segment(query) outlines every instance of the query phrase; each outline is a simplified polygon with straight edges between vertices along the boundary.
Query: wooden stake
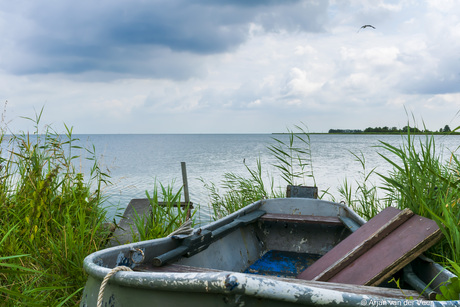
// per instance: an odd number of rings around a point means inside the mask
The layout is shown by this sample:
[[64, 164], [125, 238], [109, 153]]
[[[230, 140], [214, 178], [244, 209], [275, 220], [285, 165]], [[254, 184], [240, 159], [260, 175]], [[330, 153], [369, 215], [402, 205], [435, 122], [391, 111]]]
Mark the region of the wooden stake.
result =
[[[186, 168], [186, 164], [185, 162], [181, 162], [182, 176], [183, 182], [184, 196], [184, 200], [187, 205], [191, 204], [190, 203], [189, 193], [188, 186], [187, 175]], [[189, 206], [187, 217], [190, 218], [191, 212], [190, 208]]]

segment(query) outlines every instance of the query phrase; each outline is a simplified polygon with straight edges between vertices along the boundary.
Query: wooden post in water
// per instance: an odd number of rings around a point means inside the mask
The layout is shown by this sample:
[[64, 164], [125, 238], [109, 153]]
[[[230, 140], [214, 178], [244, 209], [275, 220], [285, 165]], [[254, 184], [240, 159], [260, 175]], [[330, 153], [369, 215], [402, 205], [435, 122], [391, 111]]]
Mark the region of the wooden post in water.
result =
[[191, 217], [190, 202], [188, 186], [187, 175], [186, 168], [186, 164], [185, 162], [181, 162], [182, 176], [183, 182], [184, 196], [185, 204], [190, 207], [188, 207], [187, 218], [189, 218]]

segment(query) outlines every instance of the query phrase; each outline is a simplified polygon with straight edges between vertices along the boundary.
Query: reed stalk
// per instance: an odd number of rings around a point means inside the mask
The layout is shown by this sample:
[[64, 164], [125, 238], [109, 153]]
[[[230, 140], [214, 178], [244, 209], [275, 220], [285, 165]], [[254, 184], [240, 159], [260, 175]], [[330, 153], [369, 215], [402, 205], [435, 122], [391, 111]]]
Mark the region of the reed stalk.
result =
[[0, 302], [7, 306], [35, 305], [40, 306], [73, 306], [77, 304], [87, 276], [83, 269], [83, 259], [89, 254], [101, 248], [105, 242], [108, 232], [104, 229], [105, 211], [102, 206], [104, 199], [102, 192], [103, 186], [108, 183], [108, 176], [100, 170], [94, 151], [89, 150], [90, 158], [94, 163], [91, 172], [87, 178], [74, 167], [73, 160], [80, 158], [74, 152], [82, 150], [75, 142], [71, 128], [65, 127], [66, 132], [62, 136], [47, 126], [42, 133], [39, 127], [42, 110], [32, 120], [36, 128], [32, 135], [25, 133], [7, 136], [2, 132], [0, 138], [1, 144], [0, 153]]
[[[285, 197], [285, 191], [286, 185], [294, 185], [305, 184], [309, 181], [316, 185], [313, 170], [310, 137], [306, 128], [299, 126], [295, 126], [295, 130], [288, 129], [287, 137], [287, 141], [277, 138], [273, 138], [274, 143], [267, 146], [267, 150], [271, 153], [275, 160], [272, 165], [280, 174], [273, 175], [270, 171], [265, 171], [259, 158], [256, 162], [256, 169], [252, 168], [243, 162], [246, 168], [247, 172], [246, 176], [237, 174], [230, 172], [224, 174], [220, 186], [201, 180], [208, 193], [213, 214], [212, 218], [216, 220], [236, 211], [260, 199]], [[280, 177], [283, 181], [282, 186], [275, 186], [274, 178]]]
[[276, 192], [273, 186], [273, 180], [270, 180], [270, 190], [268, 190], [265, 183], [264, 184], [262, 165], [259, 159], [257, 159], [257, 169], [251, 169], [249, 166], [245, 164], [246, 169], [249, 173], [249, 177], [247, 177], [233, 173], [225, 173], [221, 185], [223, 192], [220, 192], [219, 187], [214, 183], [208, 183], [201, 179], [202, 182], [207, 190], [213, 212], [212, 218], [215, 220], [219, 219], [244, 207], [258, 200], [270, 197], [275, 197], [281, 194]]
[[371, 182], [370, 178], [375, 174], [375, 168], [368, 170], [365, 158], [362, 153], [359, 154], [351, 153], [355, 158], [356, 161], [360, 163], [362, 169], [359, 173], [359, 179], [355, 180], [356, 187], [345, 178], [343, 184], [338, 189], [339, 194], [348, 206], [354, 210], [358, 214], [366, 220], [368, 220], [377, 214], [385, 207], [389, 206], [389, 203], [385, 202], [378, 198], [378, 188], [374, 182]]
[[272, 165], [279, 170], [281, 178], [289, 185], [306, 185], [306, 179], [310, 178], [313, 182], [313, 185], [316, 186], [315, 178], [313, 174], [313, 166], [311, 150], [311, 140], [307, 128], [296, 125], [294, 130], [288, 129], [288, 141], [281, 140], [280, 138], [273, 138], [275, 143], [266, 147], [277, 161]]
[[196, 208], [192, 209], [190, 203], [181, 205], [181, 198], [182, 188], [175, 192], [174, 191], [174, 181], [169, 185], [165, 186], [159, 182], [155, 181], [152, 194], [146, 191], [146, 195], [149, 201], [151, 208], [151, 214], [147, 216], [145, 214], [141, 216], [135, 213], [133, 229], [135, 227], [137, 231], [132, 230], [134, 242], [141, 241], [165, 237], [176, 230], [188, 220], [191, 219], [193, 228], [195, 218]]

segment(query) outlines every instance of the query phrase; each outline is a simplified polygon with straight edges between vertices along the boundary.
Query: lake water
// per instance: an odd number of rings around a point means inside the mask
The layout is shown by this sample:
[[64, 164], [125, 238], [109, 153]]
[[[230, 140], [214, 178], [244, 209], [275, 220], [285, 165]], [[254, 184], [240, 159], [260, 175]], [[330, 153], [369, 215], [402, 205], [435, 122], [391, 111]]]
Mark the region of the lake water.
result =
[[[257, 159], [260, 159], [267, 179], [271, 176], [275, 176], [275, 185], [285, 188], [286, 184], [281, 180], [272, 165], [276, 161], [267, 149], [267, 145], [273, 144], [273, 137], [287, 141], [288, 135], [252, 134], [197, 134], [169, 135], [76, 135], [83, 146], [95, 146], [102, 168], [110, 174], [112, 185], [105, 188], [105, 193], [108, 197], [109, 215], [113, 217], [118, 209], [120, 214], [132, 198], [145, 198], [145, 190], [152, 191], [156, 180], [166, 186], [175, 180], [174, 185], [178, 190], [182, 183], [181, 162], [186, 162], [190, 196], [191, 201], [200, 205], [201, 216], [205, 219], [209, 214], [208, 195], [200, 179], [218, 184], [222, 181], [224, 173], [231, 172], [241, 175], [248, 174], [243, 161], [251, 168], [255, 168]], [[351, 153], [365, 156], [368, 171], [373, 168], [382, 173], [388, 172], [390, 166], [379, 155], [383, 150], [377, 147], [380, 140], [397, 146], [402, 143], [402, 137], [398, 135], [345, 135], [311, 134], [311, 146], [313, 167], [316, 183], [320, 190], [329, 189], [330, 193], [338, 198], [337, 189], [346, 178], [351, 182], [360, 179], [361, 165]], [[460, 145], [460, 136], [435, 136], [438, 151], [444, 150], [447, 159], [450, 153]], [[313, 180], [308, 180], [303, 184], [312, 185]], [[83, 168], [87, 168], [86, 162], [82, 161]]]

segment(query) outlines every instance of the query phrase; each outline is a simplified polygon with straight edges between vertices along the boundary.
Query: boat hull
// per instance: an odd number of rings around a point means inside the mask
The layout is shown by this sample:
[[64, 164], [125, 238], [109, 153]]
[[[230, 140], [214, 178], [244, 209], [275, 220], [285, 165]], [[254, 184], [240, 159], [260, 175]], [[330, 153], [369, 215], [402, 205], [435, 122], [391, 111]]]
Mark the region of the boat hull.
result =
[[[399, 289], [392, 289], [384, 287], [371, 287], [308, 281], [292, 278], [300, 272], [288, 272], [284, 271], [253, 274], [250, 269], [262, 257], [270, 252], [279, 250], [291, 253], [323, 255], [352, 232], [345, 227], [331, 223], [294, 223], [283, 221], [268, 221], [262, 223], [259, 221], [230, 230], [226, 235], [212, 242], [198, 253], [180, 258], [163, 267], [156, 268], [151, 265], [154, 258], [177, 249], [183, 241], [170, 238], [164, 238], [114, 247], [91, 254], [84, 260], [84, 268], [89, 275], [80, 306], [96, 306], [98, 294], [103, 278], [115, 267], [124, 265], [133, 268], [133, 272], [119, 271], [112, 277], [104, 290], [103, 301], [108, 306], [135, 306], [139, 305], [158, 306], [296, 306], [302, 305], [311, 306], [382, 306], [386, 305], [407, 306], [421, 305], [440, 306], [460, 306], [459, 302], [444, 302], [424, 301], [422, 296], [414, 296], [415, 300], [406, 300]], [[216, 233], [239, 218], [259, 210], [272, 214], [284, 214], [300, 216], [343, 217], [351, 219], [360, 226], [365, 222], [350, 209], [344, 205], [320, 200], [290, 198], [265, 200], [254, 203], [218, 221], [202, 227], [200, 231]], [[436, 287], [453, 275], [444, 270], [440, 266], [423, 257], [416, 260], [414, 269], [426, 283], [433, 280], [431, 287]], [[144, 255], [139, 260], [140, 249]], [[304, 269], [295, 265], [297, 270]]]

